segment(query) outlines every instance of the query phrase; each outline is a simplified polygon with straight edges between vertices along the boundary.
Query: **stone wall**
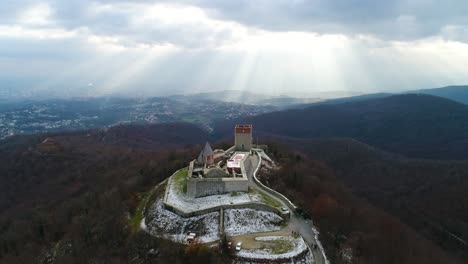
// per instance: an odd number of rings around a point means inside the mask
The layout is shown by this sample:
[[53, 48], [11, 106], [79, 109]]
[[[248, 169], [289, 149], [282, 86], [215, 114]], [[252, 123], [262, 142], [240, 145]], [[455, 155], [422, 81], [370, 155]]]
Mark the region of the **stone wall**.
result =
[[191, 162], [189, 168], [189, 176], [187, 184], [187, 193], [189, 197], [195, 198], [212, 195], [221, 194], [240, 191], [241, 192], [248, 192], [248, 179], [247, 174], [251, 172], [254, 169], [249, 154], [241, 162], [240, 166], [242, 171], [243, 177], [233, 178], [192, 178], [191, 175], [193, 170], [194, 162]]
[[252, 147], [252, 134], [246, 133], [236, 133], [235, 136], [235, 142], [236, 150], [241, 151], [249, 151]]
[[307, 247], [296, 255], [295, 256], [291, 256], [280, 258], [273, 259], [267, 258], [262, 258], [260, 254], [260, 256], [256, 258], [248, 257], [244, 257], [236, 255], [234, 257], [235, 259], [249, 263], [253, 263], [257, 264], [264, 263], [286, 264], [293, 263], [303, 263], [302, 261], [309, 252], [309, 250], [312, 254], [312, 250], [311, 250]]
[[188, 184], [188, 194], [192, 197], [200, 197], [217, 194], [222, 194], [226, 192], [226, 190], [224, 182], [220, 179], [213, 178], [207, 179], [206, 178], [202, 179], [198, 179], [190, 178]]
[[187, 191], [188, 195], [195, 198], [200, 197], [211, 195], [221, 194], [238, 191], [247, 192], [248, 190], [248, 180], [240, 178], [236, 179], [227, 178], [229, 179], [215, 178], [205, 178], [201, 179], [197, 178], [188, 178]]
[[226, 180], [224, 181], [225, 185], [225, 192], [235, 192], [239, 191], [246, 192], [248, 191], [248, 180], [242, 180], [238, 179], [240, 180]]
[[245, 209], [245, 208], [257, 210], [264, 211], [272, 212], [280, 216], [285, 220], [286, 220], [289, 215], [285, 215], [278, 209], [269, 205], [261, 203], [255, 202], [250, 202], [235, 204], [229, 204], [219, 205], [212, 207], [195, 211], [186, 212], [163, 201], [164, 208], [177, 214], [185, 218], [197, 216], [202, 215], [213, 212], [218, 211], [221, 209], [225, 210], [230, 209]]

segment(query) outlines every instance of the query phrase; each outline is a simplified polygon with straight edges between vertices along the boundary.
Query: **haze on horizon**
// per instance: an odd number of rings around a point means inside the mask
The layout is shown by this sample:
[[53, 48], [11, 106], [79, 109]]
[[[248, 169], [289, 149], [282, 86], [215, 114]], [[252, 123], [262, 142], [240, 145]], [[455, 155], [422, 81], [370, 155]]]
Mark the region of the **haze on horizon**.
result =
[[306, 95], [334, 91], [367, 92], [398, 92], [406, 90], [468, 83], [466, 67], [468, 61], [468, 1], [405, 0], [385, 1], [361, 0], [241, 0], [237, 1], [221, 0], [132, 1], [128, 0], [16, 0], [0, 2], [0, 98], [37, 98], [116, 95], [121, 96], [151, 96], [224, 90], [245, 90], [270, 94]]

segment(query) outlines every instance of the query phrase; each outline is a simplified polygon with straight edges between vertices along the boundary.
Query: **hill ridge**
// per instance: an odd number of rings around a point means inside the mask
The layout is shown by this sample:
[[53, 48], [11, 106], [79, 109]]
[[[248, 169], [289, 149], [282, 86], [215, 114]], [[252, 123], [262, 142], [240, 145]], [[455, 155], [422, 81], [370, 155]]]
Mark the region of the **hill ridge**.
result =
[[221, 137], [227, 134], [232, 123], [250, 123], [254, 125], [254, 130], [265, 134], [287, 136], [302, 138], [343, 137], [350, 137], [382, 149], [411, 157], [437, 159], [468, 159], [468, 106], [451, 100], [429, 95], [409, 94], [398, 95], [356, 102], [351, 102], [334, 105], [316, 105], [305, 108], [273, 112], [253, 117], [222, 122], [215, 125], [215, 132]]

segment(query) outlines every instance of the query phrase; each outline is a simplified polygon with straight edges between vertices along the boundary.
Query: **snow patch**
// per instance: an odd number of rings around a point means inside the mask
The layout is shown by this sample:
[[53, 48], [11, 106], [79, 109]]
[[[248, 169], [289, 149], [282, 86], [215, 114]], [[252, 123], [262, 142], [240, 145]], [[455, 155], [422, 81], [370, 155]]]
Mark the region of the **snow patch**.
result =
[[145, 218], [143, 218], [140, 224], [140, 228], [145, 231], [149, 230], [148, 229], [147, 226], [145, 222]]
[[260, 241], [267, 241], [284, 240], [290, 240], [289, 237], [283, 236], [264, 236], [262, 237], [256, 237], [255, 240]]
[[[313, 257], [311, 253], [309, 252], [308, 252], [301, 258], [297, 258], [289, 260], [281, 261], [276, 261], [273, 263], [284, 264], [309, 264], [314, 263]], [[246, 260], [241, 260], [237, 259], [239, 260], [235, 260], [231, 263], [236, 264], [263, 264], [266, 262], [262, 261]]]
[[148, 214], [145, 221], [146, 231], [154, 236], [166, 238], [181, 243], [187, 243], [186, 237], [189, 232], [195, 232], [200, 242], [205, 243], [212, 242], [220, 239], [219, 228], [219, 212], [214, 212], [198, 216], [188, 218], [184, 218], [174, 213], [164, 209], [162, 200], [158, 199], [148, 210]]
[[257, 151], [257, 153], [261, 155], [262, 159], [266, 160], [271, 163], [274, 163], [272, 159], [262, 150], [263, 151]]
[[229, 209], [225, 210], [224, 221], [226, 234], [232, 236], [253, 233], [261, 232], [276, 231], [281, 229], [281, 225], [283, 218], [272, 212], [255, 210], [253, 209]]
[[318, 230], [315, 226], [312, 226], [312, 229], [315, 235], [314, 236], [318, 246], [324, 258], [325, 264], [330, 264], [330, 262], [327, 258], [323, 246], [318, 238], [320, 232]]
[[251, 250], [247, 249], [244, 249], [237, 253], [237, 255], [244, 258], [259, 259], [291, 259], [300, 254], [309, 250], [305, 242], [302, 237], [298, 238], [289, 237], [285, 236], [268, 236], [266, 237], [257, 237], [256, 240], [267, 241], [283, 240], [287, 240], [293, 243], [293, 249], [289, 252], [281, 254], [274, 254], [270, 248], [256, 249]]

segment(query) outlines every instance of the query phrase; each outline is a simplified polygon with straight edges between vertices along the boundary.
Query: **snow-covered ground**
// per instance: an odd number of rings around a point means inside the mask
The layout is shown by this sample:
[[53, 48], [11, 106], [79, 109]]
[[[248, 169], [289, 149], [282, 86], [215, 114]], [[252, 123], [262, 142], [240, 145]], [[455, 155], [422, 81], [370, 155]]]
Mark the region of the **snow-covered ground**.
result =
[[262, 159], [267, 161], [273, 163], [272, 159], [262, 150], [258, 150], [257, 152], [261, 157]]
[[243, 249], [237, 253], [238, 256], [246, 258], [257, 259], [291, 259], [309, 249], [302, 238], [303, 237], [296, 238], [288, 236], [270, 236], [268, 237], [260, 237], [255, 240], [265, 241], [286, 240], [293, 244], [293, 249], [287, 253], [279, 254], [274, 254], [270, 248], [256, 249], [251, 250], [247, 249]]
[[[275, 261], [275, 263], [282, 264], [309, 264], [314, 263], [312, 255], [309, 251], [304, 257], [296, 259], [286, 260], [278, 262]], [[263, 264], [266, 262], [261, 262], [242, 260], [235, 260], [234, 259], [233, 264]]]
[[271, 162], [267, 160], [262, 159], [261, 164], [260, 172], [260, 176], [267, 174], [268, 174], [273, 171], [277, 171], [279, 168], [279, 166], [273, 162], [271, 160]]
[[219, 228], [219, 212], [214, 212], [199, 216], [187, 218], [183, 218], [176, 214], [164, 209], [162, 200], [157, 200], [149, 209], [146, 217], [141, 225], [142, 229], [157, 237], [163, 237], [178, 242], [185, 243], [186, 235], [190, 232], [195, 232], [200, 242], [206, 243], [218, 240], [220, 239]]
[[237, 192], [235, 196], [230, 193], [196, 198], [189, 197], [185, 194], [180, 192], [174, 188], [173, 182], [169, 188], [167, 199], [167, 203], [186, 212], [190, 212], [210, 208], [221, 205], [232, 204], [241, 204], [251, 202], [262, 202], [262, 199], [259, 195], [240, 192]]
[[284, 220], [279, 216], [272, 212], [255, 210], [251, 209], [229, 209], [225, 210], [224, 217], [225, 233], [230, 236], [246, 234], [261, 232], [276, 231], [281, 229], [281, 222]]
[[321, 253], [322, 253], [325, 263], [326, 264], [330, 264], [330, 262], [327, 257], [324, 250], [323, 246], [318, 237], [319, 236], [319, 232], [317, 228], [314, 226], [313, 225], [312, 229], [315, 235], [315, 241], [317, 241], [317, 243]]

